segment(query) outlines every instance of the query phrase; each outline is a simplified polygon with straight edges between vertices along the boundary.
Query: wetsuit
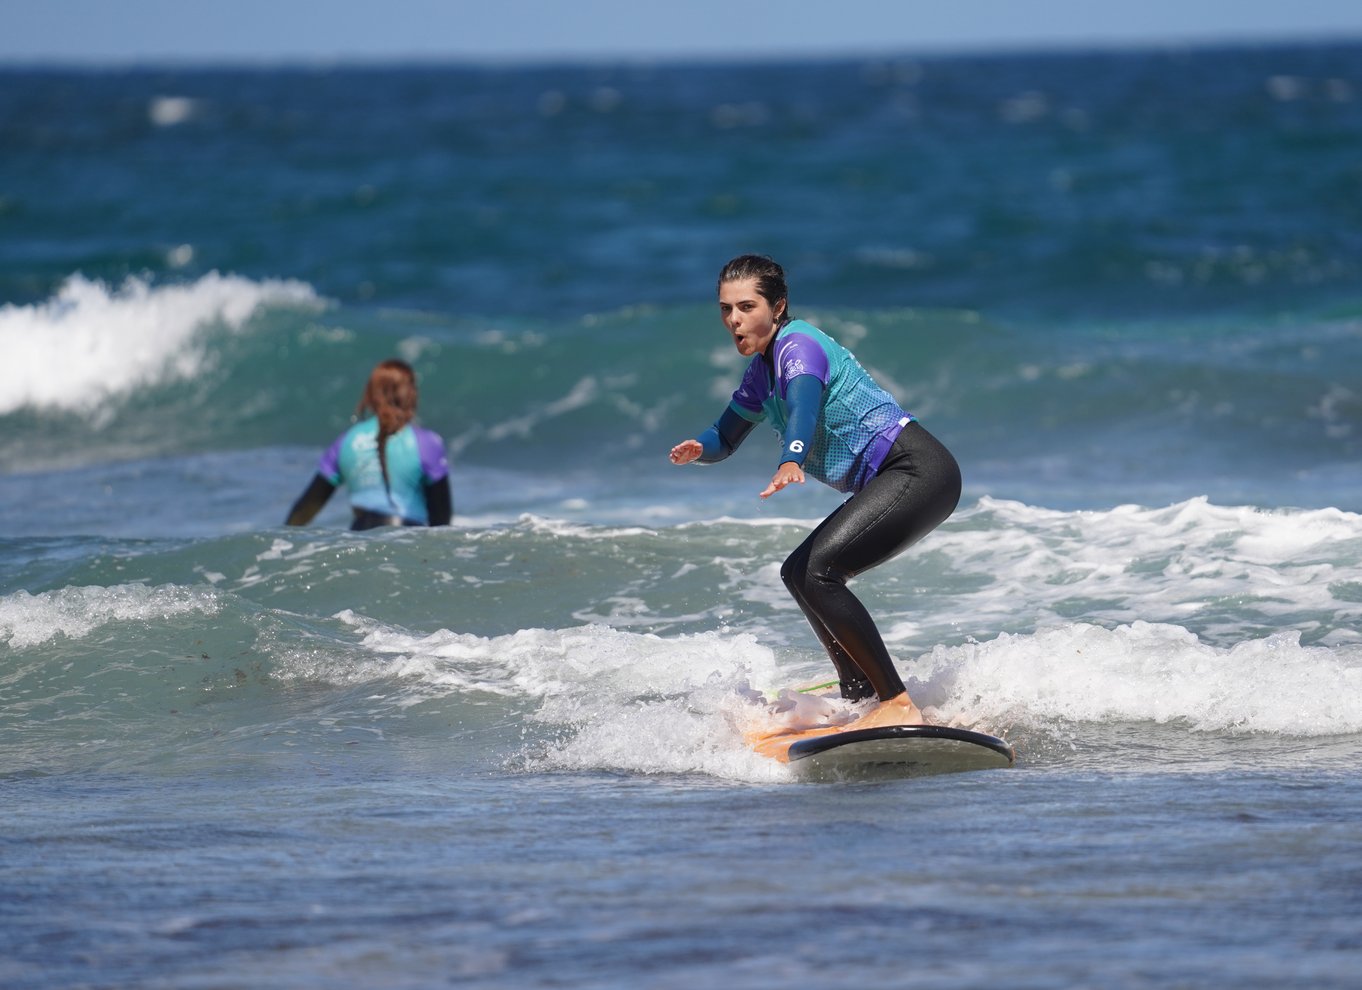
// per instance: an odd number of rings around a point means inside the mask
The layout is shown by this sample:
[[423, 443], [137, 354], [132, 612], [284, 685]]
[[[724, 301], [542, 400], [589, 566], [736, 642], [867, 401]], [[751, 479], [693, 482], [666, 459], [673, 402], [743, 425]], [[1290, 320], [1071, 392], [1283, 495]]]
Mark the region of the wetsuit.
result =
[[850, 352], [820, 330], [801, 320], [783, 325], [765, 354], [753, 357], [723, 416], [699, 438], [703, 449], [700, 462], [710, 463], [729, 456], [758, 422], [769, 419], [783, 441], [780, 463], [795, 462], [810, 476], [852, 496], [819, 525], [785, 561], [780, 575], [838, 669], [842, 695], [856, 701], [873, 693], [886, 701], [906, 690], [870, 614], [846, 586], [849, 579], [903, 552], [951, 515], [961, 495], [961, 474], [953, 456], [865, 372]]
[[453, 514], [444, 441], [436, 432], [410, 423], [386, 439], [385, 449], [387, 472], [386, 479], [377, 452], [378, 420], [370, 416], [349, 428], [324, 452], [311, 485], [289, 513], [288, 524], [297, 526], [310, 520], [339, 485], [346, 485], [353, 514], [352, 531], [387, 525], [423, 526], [448, 524]]

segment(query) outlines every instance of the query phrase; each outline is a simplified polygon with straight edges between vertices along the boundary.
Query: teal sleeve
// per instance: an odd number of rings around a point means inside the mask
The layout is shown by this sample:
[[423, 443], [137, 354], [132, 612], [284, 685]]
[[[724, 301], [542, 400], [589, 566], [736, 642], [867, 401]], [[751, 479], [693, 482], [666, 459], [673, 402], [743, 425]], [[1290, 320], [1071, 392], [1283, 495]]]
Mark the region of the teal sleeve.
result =
[[780, 463], [792, 462], [802, 467], [813, 441], [822, 404], [824, 389], [823, 383], [814, 374], [802, 374], [789, 381], [786, 392], [786, 400], [789, 412], [786, 426], [782, 438], [782, 449]]
[[755, 425], [753, 421], [746, 419], [731, 406], [723, 412], [717, 421], [698, 438], [704, 451], [699, 459], [700, 463], [713, 463], [723, 460], [732, 454]]

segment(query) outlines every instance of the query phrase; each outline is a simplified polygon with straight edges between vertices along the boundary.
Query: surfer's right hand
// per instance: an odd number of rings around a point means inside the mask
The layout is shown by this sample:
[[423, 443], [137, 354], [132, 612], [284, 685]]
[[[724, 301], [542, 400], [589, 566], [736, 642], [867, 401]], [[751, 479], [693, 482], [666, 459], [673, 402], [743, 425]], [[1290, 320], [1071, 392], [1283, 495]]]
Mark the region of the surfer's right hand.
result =
[[673, 447], [670, 452], [669, 456], [672, 463], [678, 465], [687, 464], [699, 458], [703, 452], [702, 446], [697, 439], [689, 439]]

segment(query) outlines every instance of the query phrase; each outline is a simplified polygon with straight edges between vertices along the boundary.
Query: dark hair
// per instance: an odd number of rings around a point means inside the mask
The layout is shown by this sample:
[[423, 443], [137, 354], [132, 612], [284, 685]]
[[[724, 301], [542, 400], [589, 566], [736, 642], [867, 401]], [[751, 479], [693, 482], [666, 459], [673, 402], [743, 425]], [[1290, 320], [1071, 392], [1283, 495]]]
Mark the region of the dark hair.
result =
[[379, 460], [386, 488], [389, 484], [385, 447], [387, 438], [400, 431], [415, 417], [418, 395], [415, 372], [406, 362], [396, 359], [389, 359], [379, 363], [372, 371], [356, 410], [357, 416], [372, 412], [378, 419], [379, 427], [377, 440]]
[[781, 266], [770, 257], [764, 255], [746, 254], [734, 258], [727, 263], [720, 272], [717, 288], [728, 282], [755, 279], [757, 291], [774, 310], [778, 302], [785, 300], [786, 307], [781, 319], [782, 324], [793, 319], [789, 311], [788, 290], [784, 272]]

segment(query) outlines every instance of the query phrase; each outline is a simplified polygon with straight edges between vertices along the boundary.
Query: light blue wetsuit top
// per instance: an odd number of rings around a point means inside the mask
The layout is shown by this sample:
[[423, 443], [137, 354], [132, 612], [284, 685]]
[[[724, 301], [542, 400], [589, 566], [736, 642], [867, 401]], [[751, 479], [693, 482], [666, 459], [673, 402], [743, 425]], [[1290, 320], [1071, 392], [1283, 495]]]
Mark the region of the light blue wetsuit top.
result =
[[324, 454], [318, 467], [318, 473], [334, 485], [345, 484], [352, 507], [383, 515], [395, 515], [412, 524], [429, 524], [424, 487], [447, 476], [448, 465], [443, 438], [433, 431], [410, 423], [387, 439], [385, 452], [389, 485], [385, 485], [377, 449], [378, 419], [371, 416], [354, 425], [338, 438]]
[[811, 476], [842, 492], [857, 492], [873, 477], [904, 425], [913, 420], [886, 391], [879, 387], [845, 347], [811, 324], [797, 319], [780, 328], [774, 343], [773, 370], [763, 355], [754, 356], [730, 402], [730, 409], [753, 424], [768, 418], [777, 433], [784, 437], [790, 424], [791, 410], [787, 400], [790, 383], [802, 375], [813, 375], [823, 386], [822, 403], [811, 439], [785, 437], [787, 447], [795, 451], [795, 444], [808, 444], [808, 449], [794, 452], [803, 455], [803, 469]]

